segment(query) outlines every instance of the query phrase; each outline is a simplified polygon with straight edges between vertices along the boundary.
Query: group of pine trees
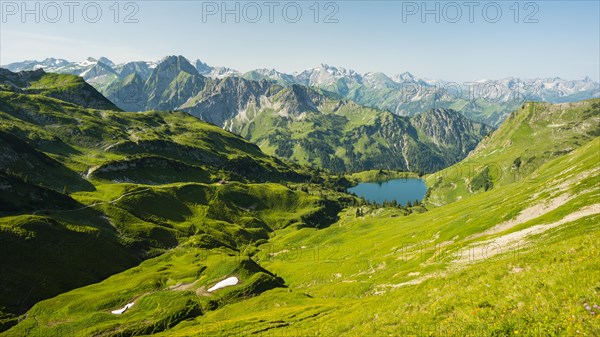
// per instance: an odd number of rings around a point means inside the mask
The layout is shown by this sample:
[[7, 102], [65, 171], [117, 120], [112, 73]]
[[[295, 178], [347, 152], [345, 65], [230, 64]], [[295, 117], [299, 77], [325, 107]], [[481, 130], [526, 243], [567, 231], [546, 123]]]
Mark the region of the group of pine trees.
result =
[[412, 202], [408, 201], [405, 205], [399, 204], [396, 200], [388, 201], [384, 201], [381, 205], [375, 202], [367, 201], [363, 199], [355, 199], [353, 206], [357, 207], [356, 210], [356, 216], [361, 217], [370, 212], [382, 207], [385, 208], [389, 208], [391, 207], [396, 208], [405, 212], [405, 215], [412, 213], [415, 207], [422, 206], [422, 202], [417, 199]]
[[409, 208], [415, 206], [419, 206], [423, 203], [417, 199], [416, 199], [411, 203], [410, 199], [405, 205], [402, 205], [395, 200], [389, 201], [384, 201], [382, 205], [384, 207], [388, 207], [405, 208]]

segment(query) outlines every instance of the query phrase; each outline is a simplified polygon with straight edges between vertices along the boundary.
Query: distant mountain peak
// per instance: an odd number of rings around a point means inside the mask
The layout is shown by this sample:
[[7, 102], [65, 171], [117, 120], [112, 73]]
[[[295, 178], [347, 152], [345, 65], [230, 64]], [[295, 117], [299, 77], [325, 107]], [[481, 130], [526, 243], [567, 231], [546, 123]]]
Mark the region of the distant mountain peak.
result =
[[166, 56], [158, 62], [160, 63], [169, 62], [174, 62], [178, 61], [180, 62], [184, 61], [190, 63], [190, 62], [188, 59], [181, 55], [170, 55]]
[[207, 76], [214, 78], [219, 78], [219, 79], [228, 77], [233, 76], [239, 76], [240, 72], [234, 69], [226, 67], [219, 66], [217, 67], [212, 67], [212, 71]]
[[[52, 58], [47, 58], [45, 59], [41, 62], [39, 62], [48, 66], [61, 66], [65, 65], [69, 63], [69, 61], [62, 59], [53, 58], [51, 57]], [[31, 61], [34, 62], [36, 61]]]
[[203, 75], [207, 74], [211, 72], [213, 68], [208, 65], [208, 64], [204, 62], [199, 59], [197, 59], [194, 63], [194, 65], [196, 69], [199, 73]]
[[115, 63], [109, 59], [105, 57], [100, 57], [97, 61], [112, 67], [115, 66]]
[[341, 75], [354, 76], [359, 74], [356, 71], [351, 69], [347, 69], [343, 67], [339, 67], [333, 66], [323, 63], [322, 63], [316, 68], [313, 69], [318, 70], [323, 70], [327, 71], [332, 74], [337, 75]]
[[183, 71], [193, 75], [200, 75], [197, 69], [192, 65], [188, 59], [181, 55], [175, 56], [177, 55], [173, 55], [165, 57], [161, 60], [155, 70], [160, 72], [161, 71], [165, 71], [169, 68], [172, 72], [176, 67], [177, 71], [171, 74], [175, 76], [178, 71]]
[[260, 68], [253, 70], [255, 71], [262, 74], [281, 74], [280, 72], [273, 68]]
[[405, 82], [411, 82], [415, 80], [415, 79], [414, 75], [409, 72], [405, 72], [392, 76], [392, 78], [393, 80], [400, 83]]

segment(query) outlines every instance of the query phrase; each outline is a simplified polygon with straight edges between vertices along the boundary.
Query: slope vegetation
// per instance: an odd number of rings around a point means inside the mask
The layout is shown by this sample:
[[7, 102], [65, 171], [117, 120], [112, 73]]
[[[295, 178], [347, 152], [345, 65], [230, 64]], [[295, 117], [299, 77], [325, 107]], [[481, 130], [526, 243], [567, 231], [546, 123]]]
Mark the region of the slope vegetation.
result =
[[[382, 335], [576, 335], [595, 335], [600, 331], [596, 313], [585, 308], [598, 304], [598, 251], [593, 244], [600, 236], [597, 224], [600, 219], [598, 152], [600, 138], [596, 138], [537, 167], [530, 175], [537, 178], [531, 183], [517, 182], [498, 186], [486, 193], [476, 194], [424, 213], [399, 218], [396, 209], [359, 206], [365, 211], [357, 218], [354, 206], [339, 212], [339, 220], [324, 229], [289, 227], [276, 229], [269, 241], [254, 248], [248, 245], [241, 255], [198, 248], [193, 238], [171, 252], [97, 284], [82, 288], [39, 303], [29, 311], [27, 317], [6, 333], [58, 335], [68, 332], [76, 336], [95, 335], [116, 336], [140, 334], [169, 336], [290, 334], [351, 336]], [[242, 283], [210, 293], [205, 289], [232, 275], [239, 275]], [[135, 303], [123, 315], [109, 313], [128, 303]], [[255, 262], [268, 271], [246, 271]]]
[[[598, 335], [599, 262], [600, 222], [597, 99], [570, 105], [526, 105], [460, 164], [465, 166], [474, 158], [521, 169], [522, 163], [535, 162], [536, 166], [519, 172], [519, 180], [494, 175], [490, 164], [475, 174], [477, 178], [447, 187], [453, 202], [403, 216], [405, 210], [369, 205], [337, 190], [343, 187], [344, 179], [277, 160], [239, 137], [181, 112], [130, 113], [93, 109], [42, 95], [10, 90], [1, 91], [0, 140], [10, 149], [1, 157], [0, 188], [1, 212], [0, 229], [0, 336], [77, 336], [320, 335], [351, 336], [406, 335], [527, 335]], [[423, 118], [424, 131], [434, 145], [442, 144], [446, 128], [431, 125]], [[337, 104], [325, 98], [317, 104], [296, 106], [309, 118], [315, 107]], [[355, 175], [353, 179], [392, 173], [379, 171]], [[301, 97], [312, 93], [281, 91], [277, 94]], [[430, 206], [442, 186], [441, 182], [429, 195]], [[453, 144], [469, 143], [468, 136], [454, 139]], [[484, 192], [466, 186], [482, 184]], [[433, 115], [446, 116], [445, 111], [431, 111]], [[35, 172], [48, 169], [49, 176]]]
[[[274, 230], [287, 227], [325, 227], [335, 221], [338, 211], [354, 198], [324, 189], [321, 185], [336, 187], [335, 181], [316, 171], [285, 163], [261, 152], [258, 147], [235, 135], [183, 113], [155, 112], [133, 113], [82, 107], [76, 100], [66, 101], [37, 92], [5, 86], [0, 92], [0, 144], [4, 148], [0, 158], [0, 280], [4, 285], [0, 291], [0, 328], [5, 329], [14, 324], [18, 316], [38, 302], [69, 290], [100, 281], [111, 275], [133, 267], [142, 261], [165, 253], [192, 238], [195, 246], [207, 249], [222, 247], [234, 253], [251, 243], [267, 240]], [[305, 182], [313, 182], [311, 190], [298, 188]], [[59, 91], [63, 82], [54, 85]]]
[[427, 177], [427, 183], [431, 188], [428, 198], [430, 205], [439, 205], [458, 200], [471, 194], [483, 192], [509, 183], [534, 181], [537, 177], [531, 173], [548, 161], [570, 152], [600, 135], [600, 99], [595, 99], [574, 103], [549, 104], [545, 103], [527, 103], [511, 114], [502, 126], [481, 142], [473, 152], [462, 162]]

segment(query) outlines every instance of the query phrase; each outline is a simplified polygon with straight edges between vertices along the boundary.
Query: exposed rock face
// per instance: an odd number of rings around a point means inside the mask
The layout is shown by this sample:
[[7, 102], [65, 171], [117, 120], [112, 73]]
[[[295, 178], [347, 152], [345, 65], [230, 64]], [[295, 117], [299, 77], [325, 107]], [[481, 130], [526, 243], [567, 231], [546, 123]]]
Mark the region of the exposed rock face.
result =
[[221, 80], [216, 80], [208, 82], [205, 88], [197, 95], [192, 98], [185, 104], [181, 106], [181, 110], [185, 111], [201, 119], [219, 126], [224, 126], [226, 121], [236, 117], [240, 111], [245, 111], [250, 106], [261, 109], [261, 97], [268, 95], [272, 84], [266, 81], [251, 81], [236, 77], [229, 77]]
[[398, 116], [384, 111], [365, 108], [351, 102], [330, 98], [308, 87], [299, 85], [283, 86], [262, 80], [257, 82], [234, 77], [221, 80], [213, 80], [196, 96], [179, 108], [197, 117], [239, 134], [262, 146], [265, 151], [306, 164], [313, 164], [336, 171], [348, 171], [384, 168], [430, 172], [448, 166], [464, 158], [492, 128], [485, 125], [471, 121], [455, 111], [442, 109], [433, 110], [412, 118]]
[[450, 109], [433, 109], [411, 118], [411, 123], [422, 132], [431, 138], [432, 142], [441, 148], [446, 147], [452, 148], [455, 151], [457, 151], [456, 155], [466, 156], [470, 151], [474, 149], [481, 139], [492, 131], [492, 128], [484, 124], [474, 122], [466, 118], [462, 114]]

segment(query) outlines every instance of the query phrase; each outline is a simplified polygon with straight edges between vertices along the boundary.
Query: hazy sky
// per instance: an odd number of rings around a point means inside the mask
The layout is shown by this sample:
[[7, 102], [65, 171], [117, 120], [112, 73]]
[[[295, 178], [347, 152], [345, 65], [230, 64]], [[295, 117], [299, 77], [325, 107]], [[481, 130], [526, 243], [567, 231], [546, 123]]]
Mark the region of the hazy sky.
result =
[[[391, 75], [408, 71], [420, 77], [458, 81], [516, 76], [524, 78], [557, 76], [574, 80], [588, 75], [595, 80], [600, 80], [600, 6], [598, 0], [586, 1], [523, 1], [514, 7], [515, 1], [426, 2], [426, 8], [421, 7], [422, 1], [321, 1], [316, 7], [314, 1], [280, 2], [276, 1], [226, 2], [227, 8], [221, 8], [222, 1], [145, 1], [119, 2], [118, 10], [113, 1], [77, 2], [72, 6], [62, 2], [27, 2], [23, 9], [20, 1], [2, 1], [0, 11], [0, 65], [22, 60], [56, 57], [74, 61], [103, 56], [118, 62], [137, 60], [157, 60], [167, 55], [180, 54], [191, 60], [200, 59], [212, 66], [228, 66], [244, 71], [256, 68], [273, 68], [286, 72], [300, 71], [323, 63], [368, 72], [380, 71]], [[223, 19], [221, 15], [227, 9], [231, 11]]]

